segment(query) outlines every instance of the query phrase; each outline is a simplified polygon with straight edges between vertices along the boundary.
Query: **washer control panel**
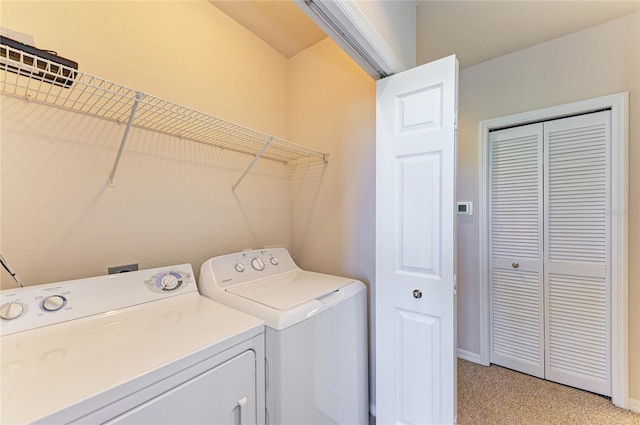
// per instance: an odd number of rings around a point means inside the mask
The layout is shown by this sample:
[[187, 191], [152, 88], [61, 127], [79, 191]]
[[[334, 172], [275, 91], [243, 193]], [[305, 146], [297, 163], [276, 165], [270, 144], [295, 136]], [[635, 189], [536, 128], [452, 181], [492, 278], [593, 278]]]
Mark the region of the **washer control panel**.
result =
[[[163, 271], [151, 276], [151, 278], [146, 281], [148, 289], [157, 293], [165, 293], [179, 290], [186, 280], [187, 273], [176, 270]], [[193, 276], [192, 272], [189, 276]]]
[[263, 249], [247, 251], [230, 254], [212, 258], [205, 263], [202, 267], [209, 267], [211, 273], [215, 276], [215, 280], [220, 287], [226, 288], [283, 273], [296, 270], [300, 270], [294, 262], [286, 249], [282, 248], [268, 248]]
[[176, 266], [171, 266], [62, 282], [32, 286], [0, 291], [0, 335], [6, 335], [124, 308], [192, 292], [198, 292], [193, 271], [190, 263]]

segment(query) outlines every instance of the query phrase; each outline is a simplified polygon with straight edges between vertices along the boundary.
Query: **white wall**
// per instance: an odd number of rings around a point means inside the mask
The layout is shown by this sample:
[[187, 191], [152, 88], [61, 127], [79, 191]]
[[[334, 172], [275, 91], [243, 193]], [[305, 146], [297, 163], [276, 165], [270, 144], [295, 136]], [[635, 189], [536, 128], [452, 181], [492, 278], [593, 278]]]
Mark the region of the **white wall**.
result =
[[[136, 129], [132, 131], [116, 179], [116, 188], [106, 184], [125, 126], [3, 95], [1, 105], [1, 236], [2, 252], [23, 283], [29, 285], [106, 274], [108, 266], [137, 263], [144, 268], [190, 261], [197, 270], [207, 257], [247, 248], [291, 242], [289, 171], [280, 163], [262, 160], [238, 188], [236, 197], [231, 196], [230, 188], [252, 157]], [[1, 2], [0, 26], [34, 35], [37, 46], [78, 61], [81, 70], [280, 137], [287, 137], [287, 59], [205, 1], [175, 2]], [[15, 283], [3, 272], [3, 287], [12, 287]]]
[[[640, 37], [640, 13], [623, 18], [461, 70], [460, 75], [460, 107], [458, 185], [458, 200], [473, 201], [479, 210], [479, 121], [624, 91], [630, 91], [629, 168], [629, 279], [629, 323], [630, 397], [640, 401], [640, 264], [637, 260], [640, 256], [640, 187], [636, 183], [640, 178], [640, 169], [636, 166], [640, 160]], [[479, 286], [478, 281], [479, 265], [478, 244], [479, 230], [478, 215], [458, 220], [458, 348], [472, 354], [480, 353], [479, 304]]]
[[404, 70], [415, 67], [416, 63], [416, 13], [418, 2], [409, 0], [395, 0], [391, 1], [385, 0], [380, 1], [376, 0], [353, 0], [358, 7], [401, 62]]

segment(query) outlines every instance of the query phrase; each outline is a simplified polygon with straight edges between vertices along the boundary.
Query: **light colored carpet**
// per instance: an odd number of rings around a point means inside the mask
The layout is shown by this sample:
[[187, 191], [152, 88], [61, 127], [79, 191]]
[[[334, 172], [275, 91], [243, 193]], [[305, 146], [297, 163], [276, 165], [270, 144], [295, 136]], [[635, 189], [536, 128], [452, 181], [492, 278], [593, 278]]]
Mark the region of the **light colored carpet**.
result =
[[[537, 378], [494, 365], [487, 367], [458, 358], [458, 425], [640, 425], [640, 415], [614, 406], [609, 399], [598, 395]], [[375, 417], [370, 416], [370, 425], [376, 425]]]
[[458, 425], [626, 425], [640, 425], [640, 415], [614, 406], [609, 399], [598, 395], [540, 379], [494, 365], [487, 367], [463, 360], [458, 360]]

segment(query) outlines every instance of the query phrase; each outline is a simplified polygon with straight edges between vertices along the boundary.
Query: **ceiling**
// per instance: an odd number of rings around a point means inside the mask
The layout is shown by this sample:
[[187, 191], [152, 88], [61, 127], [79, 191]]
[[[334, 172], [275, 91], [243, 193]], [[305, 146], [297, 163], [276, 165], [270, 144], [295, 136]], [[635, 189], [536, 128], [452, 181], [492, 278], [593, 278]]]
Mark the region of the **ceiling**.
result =
[[215, 6], [234, 20], [249, 30], [287, 58], [292, 56], [327, 37], [325, 33], [291, 0], [208, 0]]
[[[640, 11], [640, 0], [617, 1], [601, 0], [589, 1], [581, 0], [559, 1], [536, 0], [487, 1], [483, 0], [455, 1], [419, 0], [417, 10], [417, 63], [422, 64], [455, 53], [462, 68], [538, 44], [633, 13]], [[209, 0], [212, 4], [288, 58], [325, 38], [326, 34], [291, 0]]]
[[640, 0], [626, 1], [586, 1], [582, 0], [562, 1], [513, 1], [419, 1], [417, 17], [417, 63], [422, 64], [456, 53], [462, 68], [529, 47], [603, 23], [620, 17], [640, 11]]

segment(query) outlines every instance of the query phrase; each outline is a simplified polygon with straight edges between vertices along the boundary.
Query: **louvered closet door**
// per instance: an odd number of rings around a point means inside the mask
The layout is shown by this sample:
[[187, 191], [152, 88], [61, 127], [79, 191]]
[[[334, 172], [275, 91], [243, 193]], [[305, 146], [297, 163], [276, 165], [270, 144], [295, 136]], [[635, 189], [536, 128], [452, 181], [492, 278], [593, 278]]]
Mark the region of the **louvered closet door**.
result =
[[533, 124], [490, 133], [490, 229], [491, 351], [491, 362], [539, 377], [544, 377], [543, 269], [542, 196], [542, 150], [543, 124]]
[[610, 395], [609, 298], [610, 285], [608, 276], [609, 264], [609, 177], [610, 111], [545, 122], [545, 247], [546, 375], [547, 379], [605, 395]]

